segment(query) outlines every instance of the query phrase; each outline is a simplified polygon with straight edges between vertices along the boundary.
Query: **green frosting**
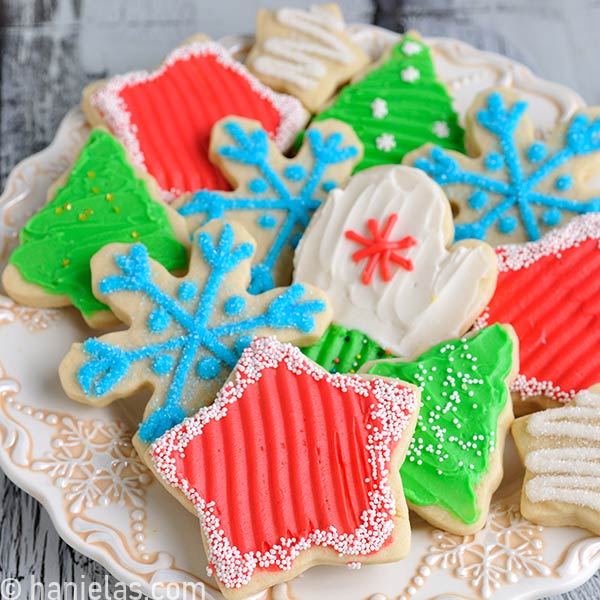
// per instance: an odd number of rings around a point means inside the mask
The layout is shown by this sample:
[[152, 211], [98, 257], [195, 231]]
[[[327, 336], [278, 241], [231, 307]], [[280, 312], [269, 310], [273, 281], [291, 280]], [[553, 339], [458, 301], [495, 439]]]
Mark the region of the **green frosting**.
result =
[[381, 361], [371, 366], [368, 372], [381, 376], [398, 378], [419, 386], [422, 392], [422, 405], [413, 439], [401, 470], [401, 474], [405, 496], [412, 504], [425, 506], [437, 505], [467, 524], [475, 523], [480, 516], [475, 489], [488, 470], [490, 455], [496, 444], [498, 418], [509, 398], [505, 380], [512, 369], [513, 341], [503, 326], [497, 324], [482, 330], [473, 337], [441, 343], [411, 362]]
[[329, 326], [319, 341], [312, 345], [301, 349], [306, 356], [327, 370], [332, 373], [354, 373], [367, 362], [393, 356], [390, 352], [385, 350], [360, 331], [347, 328], [334, 324]]
[[364, 146], [364, 158], [355, 168], [355, 172], [376, 165], [400, 163], [405, 154], [430, 141], [442, 147], [464, 152], [464, 132], [458, 123], [458, 118], [452, 107], [452, 100], [443, 84], [438, 80], [429, 49], [419, 38], [406, 35], [392, 50], [387, 60], [356, 83], [343, 88], [332, 105], [314, 119], [336, 118], [352, 126]]
[[136, 177], [134, 170], [127, 160], [125, 150], [111, 135], [101, 130], [93, 130], [71, 172], [65, 186], [59, 189], [53, 199], [28, 221], [20, 235], [20, 246], [15, 250], [10, 259], [25, 280], [41, 287], [49, 294], [68, 295], [72, 302], [87, 318], [107, 307], [94, 297], [91, 286], [90, 258], [108, 242], [143, 242], [152, 257], [170, 270], [184, 268], [187, 262], [186, 248], [176, 239], [164, 207], [152, 198], [144, 180]]

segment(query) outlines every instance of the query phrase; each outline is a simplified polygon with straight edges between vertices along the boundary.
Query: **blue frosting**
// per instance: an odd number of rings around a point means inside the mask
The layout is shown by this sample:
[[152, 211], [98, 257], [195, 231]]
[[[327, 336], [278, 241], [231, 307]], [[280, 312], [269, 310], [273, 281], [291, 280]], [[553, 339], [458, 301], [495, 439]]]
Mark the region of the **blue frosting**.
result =
[[[547, 147], [540, 142], [533, 143], [526, 151], [527, 160], [523, 160], [522, 153], [515, 139], [516, 132], [527, 106], [526, 102], [516, 102], [508, 109], [501, 95], [495, 91], [487, 97], [487, 108], [480, 110], [477, 115], [478, 123], [498, 139], [498, 151], [490, 153], [483, 159], [487, 172], [481, 173], [464, 169], [448, 152], [439, 147], [433, 147], [429, 157], [418, 158], [413, 165], [430, 174], [441, 186], [463, 185], [468, 187], [469, 203], [473, 209], [481, 211], [481, 216], [473, 222], [455, 225], [455, 240], [470, 238], [485, 239], [490, 227], [495, 225], [501, 233], [510, 234], [521, 224], [530, 240], [540, 239], [540, 222], [549, 227], [559, 224], [563, 211], [579, 214], [600, 211], [600, 197], [584, 202], [576, 198], [563, 197], [560, 193], [571, 189], [573, 181], [572, 175], [563, 172], [573, 158], [592, 154], [600, 150], [600, 118], [592, 121], [586, 114], [578, 114], [572, 119], [564, 139], [564, 145], [550, 153]], [[539, 191], [540, 184], [554, 179], [555, 194]], [[478, 192], [486, 194], [488, 201], [483, 203], [473, 199]], [[539, 218], [533, 210], [536, 206], [546, 209]], [[518, 217], [506, 214], [515, 211]], [[557, 177], [557, 170], [563, 173]]]
[[[285, 167], [282, 174], [270, 163], [268, 137], [264, 130], [258, 129], [248, 133], [237, 123], [229, 122], [223, 127], [236, 145], [222, 146], [216, 151], [224, 158], [235, 163], [253, 166], [259, 176], [251, 181], [248, 186], [251, 196], [233, 196], [216, 191], [202, 190], [195, 193], [190, 202], [178, 210], [184, 216], [205, 215], [205, 222], [218, 218], [236, 217], [232, 213], [251, 210], [260, 214], [256, 217], [260, 226], [273, 229], [274, 235], [262, 262], [254, 265], [249, 292], [256, 294], [272, 289], [275, 285], [273, 271], [283, 248], [297, 241], [294, 236], [304, 231], [313, 213], [322, 202], [316, 195], [319, 189], [329, 191], [337, 185], [336, 180], [325, 180], [329, 167], [347, 161], [359, 155], [358, 147], [349, 145], [343, 146], [344, 138], [337, 131], [324, 138], [318, 129], [309, 129], [305, 135], [312, 158], [312, 166], [308, 169], [302, 164], [291, 164]], [[274, 212], [283, 213], [283, 218], [279, 220], [279, 225], [271, 220]]]
[[[184, 390], [194, 375], [201, 380], [220, 379], [222, 383], [254, 336], [261, 328], [280, 329], [293, 329], [307, 334], [315, 329], [315, 314], [326, 309], [324, 301], [303, 299], [306, 291], [303, 285], [295, 284], [281, 291], [259, 312], [248, 310], [246, 298], [234, 293], [225, 300], [223, 313], [218, 312], [217, 300], [227, 274], [239, 268], [249, 268], [243, 263], [251, 258], [255, 247], [249, 243], [235, 244], [233, 227], [225, 223], [216, 243], [207, 231], [196, 234], [194, 241], [210, 271], [201, 290], [191, 282], [181, 283], [174, 298], [154, 282], [147, 250], [143, 244], [133, 245], [126, 254], [115, 255], [114, 260], [121, 274], [108, 276], [100, 281], [99, 288], [106, 297], [123, 292], [140, 294], [154, 305], [147, 320], [148, 334], [144, 344], [134, 348], [121, 348], [95, 338], [88, 339], [82, 348], [89, 357], [76, 374], [79, 384], [87, 396], [105, 396], [126, 377], [134, 363], [145, 362], [155, 374], [168, 379], [168, 390], [160, 408], [150, 415], [140, 427], [140, 438], [148, 444], [186, 417], [182, 404]], [[165, 339], [165, 323], [172, 326], [171, 336]]]

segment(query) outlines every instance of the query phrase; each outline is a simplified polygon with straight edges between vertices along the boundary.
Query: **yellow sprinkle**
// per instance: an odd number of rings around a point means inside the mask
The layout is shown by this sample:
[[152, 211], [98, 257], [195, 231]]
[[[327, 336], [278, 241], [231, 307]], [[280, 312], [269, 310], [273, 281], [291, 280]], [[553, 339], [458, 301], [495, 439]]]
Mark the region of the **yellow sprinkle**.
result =
[[71, 203], [67, 203], [64, 205], [64, 209], [68, 211], [72, 209], [72, 205]]
[[85, 212], [87, 215], [91, 215], [93, 214], [93, 210], [91, 208], [87, 208], [85, 211]]
[[91, 171], [88, 171], [87, 176], [90, 178], [94, 178], [95, 176], [95, 172]]
[[114, 198], [113, 194], [109, 193], [106, 194], [106, 199], [108, 202], [112, 202], [114, 199]]
[[139, 236], [138, 232], [137, 231], [133, 231], [132, 233], [131, 231], [131, 237], [134, 238], [138, 238]]
[[69, 265], [70, 263], [70, 259], [66, 258], [62, 260], [62, 266], [65, 267]]
[[113, 210], [115, 213], [119, 213], [120, 212], [120, 208], [118, 206], [114, 206], [113, 209]]
[[359, 354], [355, 356], [357, 357], [356, 358], [359, 360], [363, 357], [361, 356], [363, 355]]
[[87, 216], [83, 213], [82, 213], [78, 215], [78, 219], [81, 221], [83, 221], [87, 219]]
[[63, 210], [61, 207], [58, 207], [55, 209], [55, 213], [58, 214], [62, 214]]
[[96, 194], [100, 193], [100, 189], [96, 186], [95, 185], [92, 189], [92, 192]]
[[352, 369], [351, 368], [350, 373], [355, 373], [355, 371], [356, 370]]

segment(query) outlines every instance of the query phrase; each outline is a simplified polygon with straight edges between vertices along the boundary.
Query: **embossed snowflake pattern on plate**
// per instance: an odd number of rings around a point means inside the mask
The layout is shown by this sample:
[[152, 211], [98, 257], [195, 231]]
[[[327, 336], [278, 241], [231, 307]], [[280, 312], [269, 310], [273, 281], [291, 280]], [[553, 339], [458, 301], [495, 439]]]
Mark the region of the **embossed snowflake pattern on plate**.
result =
[[[57, 311], [25, 308], [0, 295], [0, 347], [12, 349], [0, 353], [0, 466], [12, 480], [46, 506], [60, 535], [73, 547], [101, 563], [122, 582], [136, 582], [147, 595], [167, 584], [180, 586], [182, 597], [190, 598], [189, 586], [205, 577], [205, 560], [196, 519], [181, 507], [150, 475], [131, 447], [130, 434], [142, 416], [144, 397], [96, 410], [67, 400], [56, 377], [58, 363], [72, 342], [90, 335], [73, 309]], [[574, 528], [540, 528], [524, 520], [518, 513], [518, 487], [522, 473], [515, 450], [510, 446], [505, 459], [506, 479], [497, 495], [485, 530], [467, 538], [441, 533], [414, 518], [413, 550], [408, 558], [396, 564], [366, 566], [358, 570], [318, 567], [289, 583], [255, 596], [252, 600], [329, 600], [333, 594], [348, 600], [475, 600], [483, 598], [525, 600], [572, 588], [591, 576], [600, 564], [600, 540]], [[438, 71], [455, 96], [457, 109], [462, 113], [477, 91], [491, 85], [510, 85], [528, 96], [540, 136], [558, 120], [566, 120], [583, 101], [572, 91], [534, 77], [525, 67], [454, 40], [429, 39]], [[14, 167], [0, 201], [0, 266], [4, 265], [21, 226], [33, 211], [45, 202], [47, 188], [74, 160], [89, 131], [78, 109], [67, 114], [51, 146]], [[352, 26], [353, 35], [375, 57], [399, 38], [396, 34], [369, 26]], [[244, 51], [248, 36], [229, 36], [224, 42], [231, 50]], [[209, 581], [206, 588], [208, 598], [219, 597]]]

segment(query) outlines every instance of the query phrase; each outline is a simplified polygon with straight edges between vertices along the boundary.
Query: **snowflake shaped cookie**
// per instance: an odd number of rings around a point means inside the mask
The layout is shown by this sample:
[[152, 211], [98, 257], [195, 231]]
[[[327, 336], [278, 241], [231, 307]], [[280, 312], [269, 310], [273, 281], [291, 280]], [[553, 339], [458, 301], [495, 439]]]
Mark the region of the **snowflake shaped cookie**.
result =
[[[399, 380], [328, 374], [290, 344], [283, 344], [272, 338], [259, 338], [246, 349], [230, 378], [213, 403], [168, 432], [150, 448], [155, 470], [199, 515], [210, 568], [226, 598], [233, 600], [245, 598], [272, 585], [291, 579], [312, 565], [327, 563], [347, 564], [386, 562], [401, 559], [408, 551], [409, 537], [408, 515], [398, 471], [412, 434], [419, 404], [416, 388]], [[236, 440], [236, 451], [231, 453], [231, 441]]]
[[104, 406], [116, 399], [129, 396], [146, 385], [154, 390], [139, 432], [141, 442], [150, 442], [212, 400], [245, 348], [255, 336], [275, 334], [283, 340], [301, 344], [317, 340], [330, 322], [330, 312], [325, 294], [309, 286], [298, 284], [253, 296], [246, 292], [255, 242], [242, 226], [216, 220], [194, 233], [189, 273], [183, 278], [174, 277], [149, 257], [144, 245], [108, 245], [91, 259], [95, 293], [130, 327], [125, 331], [115, 332], [74, 345], [60, 366], [61, 381], [66, 392], [73, 399], [96, 406]]
[[580, 391], [568, 406], [548, 409], [517, 420], [513, 425], [513, 436], [526, 469], [521, 498], [521, 511], [526, 518], [541, 525], [553, 526], [578, 526], [600, 535], [600, 493], [598, 482], [600, 471], [600, 385], [596, 385], [588, 390]]
[[472, 240], [451, 246], [453, 231], [450, 204], [439, 186], [418, 169], [401, 166], [381, 166], [355, 174], [345, 190], [334, 190], [313, 218], [296, 252], [294, 277], [297, 282], [306, 281], [326, 291], [332, 304], [334, 322], [347, 328], [359, 330], [380, 346], [398, 356], [412, 356], [441, 341], [462, 335], [473, 323], [493, 293], [497, 274], [497, 261], [493, 250], [485, 243]]
[[541, 234], [578, 214], [600, 211], [600, 197], [595, 197], [585, 185], [586, 179], [600, 168], [600, 111], [595, 108], [580, 110], [567, 125], [560, 125], [547, 142], [536, 141], [532, 122], [526, 113], [527, 103], [519, 100], [507, 89], [484, 91], [476, 98], [467, 115], [467, 147], [471, 149], [473, 158], [435, 146], [428, 145], [406, 156], [403, 163], [420, 168], [436, 180], [444, 189], [456, 208], [454, 219], [456, 241], [468, 238], [485, 239], [494, 245], [540, 239]]
[[481, 529], [485, 524], [492, 494], [501, 481], [504, 442], [513, 418], [509, 386], [516, 374], [518, 366], [518, 342], [512, 328], [496, 324], [479, 332], [472, 337], [442, 342], [411, 361], [392, 359], [367, 363], [359, 372], [384, 377], [397, 378], [417, 385], [421, 390], [422, 405], [415, 433], [401, 471], [406, 497], [413, 509], [428, 522], [446, 531], [466, 535]]
[[291, 278], [293, 252], [314, 212], [332, 189], [346, 182], [353, 168], [362, 156], [362, 147], [351, 127], [339, 121], [329, 120], [314, 125], [306, 132], [303, 145], [298, 154], [292, 159], [284, 157], [257, 122], [236, 118], [226, 118], [216, 124], [212, 132], [210, 153], [212, 161], [220, 168], [234, 188], [234, 192], [197, 191], [189, 202], [183, 201], [176, 204], [188, 223], [190, 231], [214, 218], [225, 218], [241, 222], [258, 242], [252, 270], [250, 293], [260, 293], [279, 285], [287, 285]]

